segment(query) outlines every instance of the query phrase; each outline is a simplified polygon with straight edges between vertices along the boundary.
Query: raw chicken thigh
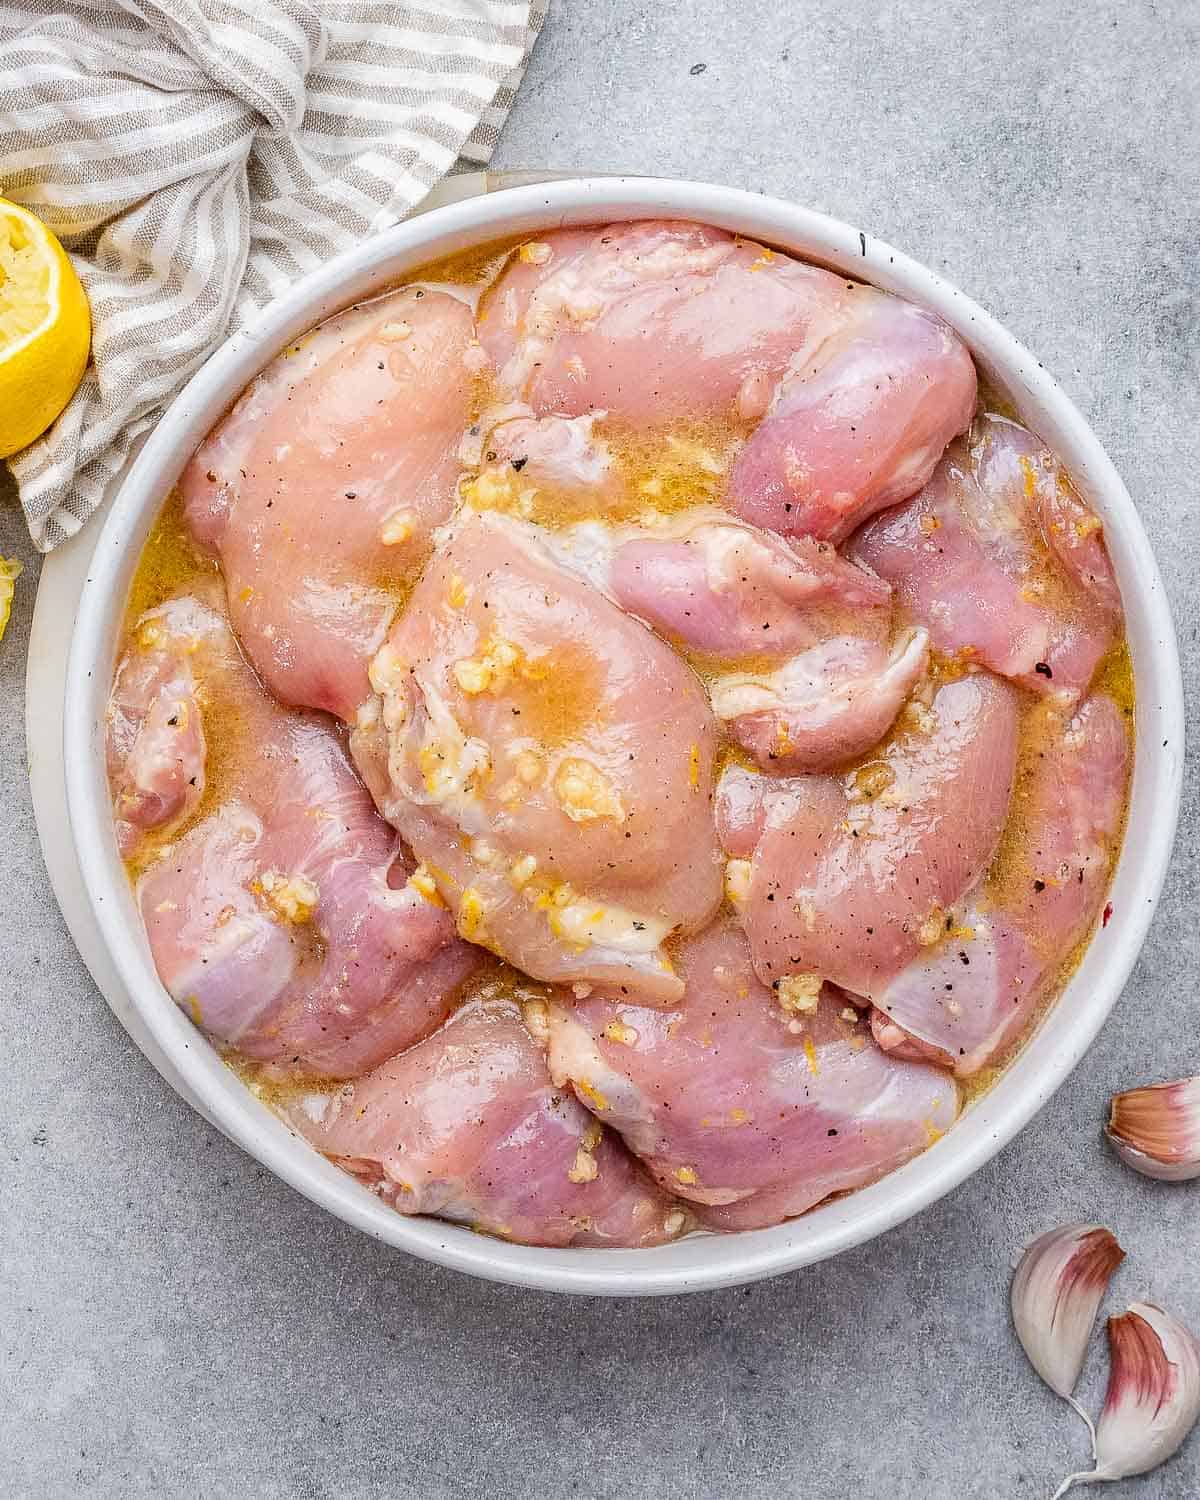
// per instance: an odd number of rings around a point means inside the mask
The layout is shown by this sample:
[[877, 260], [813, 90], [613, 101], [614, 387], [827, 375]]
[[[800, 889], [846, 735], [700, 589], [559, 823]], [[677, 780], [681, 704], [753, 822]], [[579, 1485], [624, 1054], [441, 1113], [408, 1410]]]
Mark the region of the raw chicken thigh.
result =
[[719, 812], [726, 849], [738, 860], [728, 874], [750, 941], [756, 971], [766, 983], [806, 982], [813, 974], [866, 998], [879, 993], [943, 930], [946, 911], [975, 886], [992, 860], [1007, 814], [1016, 758], [1018, 710], [1016, 691], [983, 672], [942, 685], [928, 709], [918, 704], [877, 758], [847, 775], [747, 780], [746, 773], [730, 772], [736, 784], [721, 794]]
[[967, 651], [975, 660], [1037, 692], [1081, 696], [1113, 640], [1120, 616], [1120, 599], [1097, 516], [1078, 497], [1059, 463], [1030, 431], [1004, 418], [986, 415], [975, 423], [968, 437], [954, 444], [929, 484], [910, 503], [879, 516], [854, 538], [849, 554], [892, 582], [903, 612], [929, 630], [934, 646], [945, 653]]
[[714, 711], [729, 724], [734, 738], [764, 769], [799, 772], [825, 771], [841, 766], [863, 754], [886, 734], [910, 693], [924, 677], [928, 660], [928, 638], [923, 630], [905, 631], [890, 652], [884, 643], [859, 634], [833, 636], [774, 671], [733, 674], [713, 682], [711, 696]]
[[731, 482], [732, 507], [747, 519], [787, 534], [807, 534], [839, 542], [872, 513], [911, 495], [924, 486], [951, 438], [968, 426], [976, 404], [976, 377], [971, 357], [952, 331], [931, 313], [876, 289], [854, 285], [836, 322], [792, 357], [768, 412], [739, 457]]
[[908, 631], [889, 649], [891, 590], [877, 577], [841, 559], [830, 545], [805, 537], [791, 542], [737, 522], [702, 520], [674, 538], [630, 540], [616, 550], [608, 586], [620, 604], [706, 657], [713, 672], [709, 690], [714, 713], [729, 724], [731, 736], [767, 770], [824, 771], [856, 757], [882, 739], [927, 666], [927, 637], [924, 631]]
[[365, 666], [386, 635], [402, 588], [429, 552], [431, 531], [451, 513], [459, 469], [456, 449], [469, 415], [474, 327], [470, 305], [443, 292], [415, 286], [356, 308], [328, 322], [275, 359], [201, 446], [182, 476], [181, 487], [194, 536], [221, 559], [233, 628], [268, 688], [287, 704], [328, 710], [348, 720], [370, 693]]
[[504, 998], [476, 998], [465, 1003], [437, 1033], [336, 1094], [302, 1097], [287, 1110], [288, 1121], [316, 1147], [346, 1167], [402, 1213], [436, 1214], [521, 1243], [550, 1246], [650, 1246], [678, 1236], [687, 1223], [685, 1211], [663, 1195], [632, 1161], [616, 1137], [595, 1121], [568, 1092], [551, 1084], [543, 1052], [525, 1028], [518, 1005]]
[[[259, 689], [219, 614], [194, 598], [180, 598], [144, 615], [116, 680], [126, 686], [110, 719], [110, 757], [116, 789], [133, 783], [151, 762], [204, 772], [202, 720], [209, 704], [237, 704], [238, 718], [219, 727], [226, 744], [221, 782], [230, 784], [216, 807], [148, 863], [137, 882], [137, 897], [158, 971], [175, 1000], [202, 1028], [246, 1054], [319, 1074], [350, 1077], [426, 1034], [449, 1010], [458, 987], [479, 962], [479, 952], [457, 939], [448, 913], [404, 879], [409, 869], [394, 833], [376, 812], [334, 731], [318, 716], [281, 710]], [[143, 682], [147, 694], [141, 732], [127, 741], [133, 683]], [[163, 797], [164, 824], [180, 812]], [[167, 731], [179, 738], [175, 752], [165, 743]]]
[[832, 547], [805, 537], [788, 542], [771, 533], [733, 521], [706, 518], [669, 537], [644, 536], [624, 542], [615, 553], [609, 584], [616, 601], [673, 640], [716, 658], [786, 657], [806, 650], [863, 617], [878, 617], [867, 629], [872, 636], [885, 634], [891, 601], [890, 587], [875, 575], [842, 559]]
[[1019, 1034], [1067, 959], [1095, 924], [1109, 879], [1121, 825], [1129, 759], [1128, 733], [1121, 712], [1111, 698], [1101, 694], [1088, 698], [1077, 711], [1043, 703], [1026, 732], [1029, 744], [1018, 773], [1011, 816], [997, 864], [983, 885], [949, 916], [940, 940], [876, 995], [873, 1023], [880, 1044], [947, 1063], [961, 1076], [969, 1076], [991, 1061]]
[[788, 1008], [754, 976], [746, 939], [732, 924], [722, 920], [682, 945], [676, 960], [687, 989], [677, 1008], [666, 1011], [642, 1008], [605, 988], [580, 1002], [561, 1001], [549, 1009], [550, 1063], [554, 1078], [570, 1082], [596, 1117], [618, 1130], [664, 1188], [691, 1201], [702, 1223], [717, 1229], [766, 1227], [810, 1208], [830, 1195], [872, 1182], [921, 1151], [953, 1124], [958, 1108], [958, 1090], [950, 1078], [929, 1067], [889, 1058], [872, 1043], [865, 1022], [843, 1017], [843, 1003], [818, 987]]
[[205, 790], [207, 748], [194, 665], [198, 652], [211, 653], [223, 664], [236, 653], [223, 618], [197, 600], [181, 598], [141, 618], [134, 633], [134, 647], [125, 653], [118, 664], [108, 706], [106, 752], [117, 842], [123, 857], [132, 856], [147, 832], [168, 830], [189, 817], [199, 805]]
[[760, 423], [738, 461], [730, 484], [733, 507], [743, 517], [788, 534], [840, 538], [873, 511], [905, 498], [924, 485], [949, 440], [968, 425], [975, 404], [976, 376], [968, 351], [938, 318], [897, 298], [706, 226], [647, 222], [599, 230], [562, 230], [521, 248], [484, 302], [479, 338], [497, 365], [502, 396], [528, 403], [536, 416], [598, 414], [638, 428], [693, 417]]
[[652, 1002], [677, 998], [683, 989], [661, 944], [674, 931], [700, 928], [719, 904], [722, 878], [710, 803], [716, 728], [699, 682], [671, 649], [544, 550], [534, 529], [500, 516], [470, 514], [432, 560], [409, 605], [370, 669], [378, 696], [361, 715], [353, 739], [356, 758], [379, 805], [414, 849], [456, 915], [459, 931], [540, 980], [619, 981]]

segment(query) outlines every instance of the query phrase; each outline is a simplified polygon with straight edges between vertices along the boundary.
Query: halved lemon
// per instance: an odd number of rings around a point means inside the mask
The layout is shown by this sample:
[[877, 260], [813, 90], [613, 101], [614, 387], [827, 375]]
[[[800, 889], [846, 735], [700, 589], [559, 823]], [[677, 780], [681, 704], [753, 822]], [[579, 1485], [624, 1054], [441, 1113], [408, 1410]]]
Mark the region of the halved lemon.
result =
[[0, 198], [0, 458], [9, 456], [38, 438], [62, 412], [77, 388], [87, 363], [91, 333], [90, 315], [84, 290], [59, 241], [45, 225], [26, 209]]

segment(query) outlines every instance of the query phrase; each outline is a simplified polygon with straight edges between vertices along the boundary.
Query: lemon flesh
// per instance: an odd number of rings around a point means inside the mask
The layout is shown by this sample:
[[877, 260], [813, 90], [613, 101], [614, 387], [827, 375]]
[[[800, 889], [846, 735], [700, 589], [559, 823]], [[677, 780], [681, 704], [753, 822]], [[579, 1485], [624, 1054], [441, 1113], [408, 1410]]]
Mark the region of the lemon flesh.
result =
[[91, 332], [87, 301], [80, 282], [58, 240], [32, 213], [0, 198], [0, 458], [8, 456], [27, 446], [43, 433], [60, 414], [77, 389], [87, 363]]
[[10, 617], [15, 581], [22, 570], [22, 565], [19, 560], [0, 557], [0, 639], [2, 639]]

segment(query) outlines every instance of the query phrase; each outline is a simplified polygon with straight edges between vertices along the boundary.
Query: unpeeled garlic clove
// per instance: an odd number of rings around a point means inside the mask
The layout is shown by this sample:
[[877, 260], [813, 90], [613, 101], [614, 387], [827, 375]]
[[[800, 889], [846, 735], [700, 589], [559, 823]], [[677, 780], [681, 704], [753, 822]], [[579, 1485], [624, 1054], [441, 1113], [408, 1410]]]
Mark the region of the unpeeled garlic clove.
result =
[[1110, 1377], [1096, 1436], [1096, 1470], [1067, 1477], [1052, 1499], [1059, 1500], [1073, 1485], [1117, 1480], [1145, 1473], [1167, 1460], [1177, 1451], [1200, 1416], [1200, 1343], [1182, 1323], [1154, 1304], [1134, 1303], [1123, 1316], [1109, 1318]]
[[1101, 1301], [1110, 1280], [1125, 1254], [1112, 1232], [1102, 1226], [1085, 1224], [1061, 1227], [1037, 1238], [1026, 1250], [1014, 1274], [1011, 1291], [1012, 1317], [1017, 1336], [1035, 1369], [1052, 1390], [1070, 1403], [1092, 1431], [1091, 1418], [1072, 1398]]
[[1110, 1118], [1106, 1133], [1117, 1154], [1129, 1165], [1146, 1176], [1165, 1181], [1185, 1181], [1200, 1177], [1200, 1076], [1149, 1086], [1117, 1094], [1112, 1100]]

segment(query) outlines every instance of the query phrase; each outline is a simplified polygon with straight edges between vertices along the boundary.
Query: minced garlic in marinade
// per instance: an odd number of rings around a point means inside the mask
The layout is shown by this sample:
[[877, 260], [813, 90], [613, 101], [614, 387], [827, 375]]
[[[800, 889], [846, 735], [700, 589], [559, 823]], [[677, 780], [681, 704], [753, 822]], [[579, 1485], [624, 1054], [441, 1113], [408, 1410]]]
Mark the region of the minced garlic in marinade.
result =
[[[511, 483], [481, 455], [478, 468], [465, 470], [463, 494], [477, 509], [497, 509], [555, 530], [587, 520], [639, 521], [649, 527], [692, 508], [720, 506], [733, 462], [752, 424], [733, 420], [677, 421], [668, 433], [636, 431], [607, 422], [602, 430], [629, 498], [620, 507], [601, 509], [573, 495]], [[178, 496], [170, 494], [144, 548], [130, 590], [125, 619], [126, 636], [144, 611], [190, 588], [210, 586], [218, 567], [191, 542]], [[549, 745], [569, 739], [594, 715], [601, 669], [582, 644], [562, 643], [544, 680], [525, 682], [529, 730]], [[517, 241], [510, 239], [425, 266], [396, 284], [445, 283], [483, 290], [494, 280]], [[220, 748], [237, 738], [238, 706], [229, 702], [204, 704], [209, 753], [205, 794], [194, 820], [236, 791]], [[1081, 960], [1091, 935], [1064, 961], [1058, 979], [1020, 1038], [997, 1060], [961, 1084], [966, 1107], [987, 1092], [1037, 1028], [1045, 1012]], [[268, 1104], [341, 1086], [339, 1081], [280, 1079], [271, 1067], [230, 1052], [226, 1060], [251, 1089]], [[496, 959], [467, 984], [462, 998], [507, 995], [529, 1008], [543, 1004], [548, 989]], [[1099, 665], [1094, 685], [1112, 696], [1132, 726], [1135, 709], [1134, 679], [1127, 644], [1122, 636]], [[765, 671], [778, 664], [774, 658], [756, 657], [733, 663], [686, 651], [681, 653], [705, 683], [720, 671]], [[1037, 749], [1038, 700], [1025, 695], [1017, 786]], [[730, 739], [720, 721], [715, 774], [731, 763], [754, 769], [754, 761]], [[981, 377], [978, 409], [1021, 420], [1011, 402]], [[403, 608], [419, 574], [418, 567], [376, 579]], [[475, 377], [471, 414], [482, 418], [494, 401], [491, 382], [482, 374]], [[941, 682], [963, 674], [970, 664], [959, 658], [934, 657], [931, 672]], [[1019, 825], [1014, 819], [1007, 828], [990, 877], [1001, 878]], [[127, 867], [133, 880], [158, 853], [152, 837]], [[844, 770], [850, 776], [860, 767], [868, 774], [879, 756], [877, 747]], [[736, 901], [737, 871], [727, 886], [727, 900]], [[669, 956], [678, 940], [668, 937], [662, 947]], [[401, 540], [402, 516], [398, 511], [396, 539]]]

